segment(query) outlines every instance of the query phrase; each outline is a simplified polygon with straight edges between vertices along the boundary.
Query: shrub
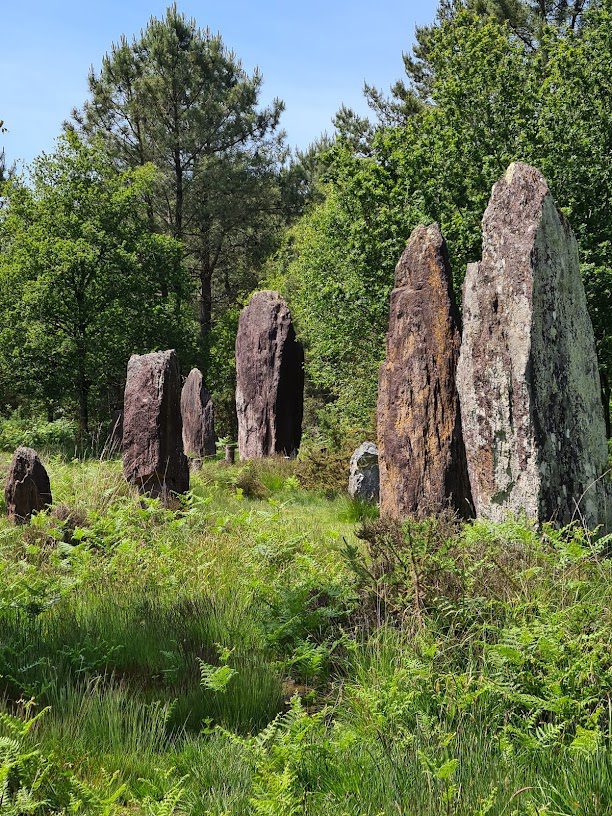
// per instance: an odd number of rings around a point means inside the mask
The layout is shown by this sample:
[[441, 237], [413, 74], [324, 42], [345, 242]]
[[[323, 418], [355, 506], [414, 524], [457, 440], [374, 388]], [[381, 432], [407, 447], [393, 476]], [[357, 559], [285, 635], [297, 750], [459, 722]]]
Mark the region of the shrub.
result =
[[260, 478], [255, 465], [251, 463], [247, 463], [244, 467], [241, 468], [235, 476], [233, 481], [236, 488], [243, 496], [249, 499], [264, 499], [268, 497], [270, 492]]
[[0, 449], [11, 452], [21, 445], [37, 448], [46, 448], [73, 451], [76, 445], [78, 429], [77, 424], [65, 418], [60, 418], [51, 422], [46, 421], [40, 418], [23, 418], [18, 414], [14, 414], [0, 422]]
[[348, 483], [350, 458], [354, 448], [346, 444], [338, 449], [331, 447], [318, 447], [313, 445], [304, 446], [300, 451], [297, 462], [296, 474], [304, 488], [314, 490], [319, 490], [330, 496], [347, 491]]

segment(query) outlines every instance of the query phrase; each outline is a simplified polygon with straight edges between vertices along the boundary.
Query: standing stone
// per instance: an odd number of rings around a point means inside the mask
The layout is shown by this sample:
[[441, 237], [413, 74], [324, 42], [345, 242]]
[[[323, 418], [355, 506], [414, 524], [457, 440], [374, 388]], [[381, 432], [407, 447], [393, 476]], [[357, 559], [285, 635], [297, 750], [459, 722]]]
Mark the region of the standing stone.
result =
[[238, 421], [238, 447], [241, 460], [278, 454], [293, 455], [297, 452], [301, 439], [303, 410], [304, 360], [302, 345], [297, 341], [289, 310], [278, 292], [262, 291], [255, 294], [240, 315], [236, 346], [237, 385], [236, 394], [236, 405]]
[[5, 488], [5, 499], [9, 518], [17, 524], [22, 524], [27, 522], [35, 512], [42, 510], [51, 504], [52, 498], [49, 477], [35, 450], [21, 445], [15, 452], [10, 466]]
[[501, 521], [510, 510], [538, 521], [553, 520], [566, 524], [575, 516], [592, 526], [604, 520], [605, 486], [603, 480], [596, 481], [606, 469], [606, 436], [593, 332], [580, 273], [577, 244], [567, 220], [557, 209], [543, 175], [531, 166], [516, 162], [495, 185], [483, 219], [483, 260], [468, 267], [464, 288], [464, 328], [458, 376], [464, 434], [474, 504], [478, 515]]
[[350, 461], [350, 468], [348, 492], [350, 497], [369, 502], [377, 502], [379, 498], [379, 466], [378, 447], [372, 442], [366, 441], [355, 450]]
[[129, 482], [138, 486], [141, 492], [150, 494], [167, 502], [171, 493], [181, 493], [189, 490], [189, 472], [187, 459], [183, 452], [180, 400], [180, 375], [178, 361], [174, 350], [132, 356], [128, 364], [124, 401], [123, 464], [124, 475]]
[[380, 495], [381, 515], [394, 518], [439, 511], [450, 503], [461, 515], [470, 515], [471, 503], [464, 446], [462, 440], [459, 401], [456, 389], [456, 370], [460, 345], [459, 318], [453, 295], [451, 271], [445, 242], [437, 224], [415, 227], [396, 268], [394, 288], [391, 295], [386, 357], [380, 371], [377, 419], [380, 466]]
[[193, 368], [184, 383], [181, 394], [182, 433], [184, 450], [187, 455], [199, 460], [207, 456], [214, 456], [216, 452], [214, 421], [214, 406], [210, 393], [204, 384], [202, 373], [197, 368]]

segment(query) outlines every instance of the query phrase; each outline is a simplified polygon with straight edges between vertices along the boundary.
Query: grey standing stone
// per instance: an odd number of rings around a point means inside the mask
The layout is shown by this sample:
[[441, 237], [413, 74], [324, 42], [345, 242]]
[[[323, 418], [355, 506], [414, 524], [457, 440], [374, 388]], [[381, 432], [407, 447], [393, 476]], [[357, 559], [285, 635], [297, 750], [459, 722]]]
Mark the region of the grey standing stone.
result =
[[580, 273], [577, 244], [567, 220], [557, 209], [543, 175], [524, 163], [515, 163], [495, 185], [483, 219], [483, 260], [468, 267], [463, 294], [463, 337], [457, 378], [472, 494], [477, 514], [500, 521], [510, 512], [522, 513], [537, 521], [582, 519], [591, 527], [605, 520], [606, 487], [601, 477], [606, 467], [607, 448], [594, 337]]
[[128, 363], [124, 402], [123, 451], [123, 468], [126, 479], [139, 488], [141, 492], [160, 498], [165, 502], [169, 500], [172, 493], [181, 493], [189, 490], [189, 471], [187, 459], [183, 451], [180, 400], [181, 387], [178, 361], [174, 349], [142, 355], [132, 355]]
[[23, 524], [28, 522], [33, 513], [42, 510], [51, 504], [52, 498], [49, 478], [46, 470], [34, 449], [20, 445], [15, 452], [9, 470], [5, 487], [5, 498], [9, 517], [15, 524]]
[[301, 344], [297, 341], [289, 309], [277, 291], [261, 291], [254, 294], [240, 316], [236, 344], [236, 362], [237, 374], [236, 405], [238, 424], [238, 445], [240, 460], [283, 454], [289, 457], [297, 452], [301, 440], [303, 412], [304, 358]]
[[379, 466], [378, 447], [372, 442], [366, 441], [355, 450], [351, 458], [348, 490], [350, 497], [364, 501], [377, 502], [379, 497]]
[[199, 459], [216, 454], [214, 418], [214, 407], [211, 395], [204, 383], [202, 372], [195, 367], [189, 374], [183, 386], [181, 396], [182, 433], [184, 452], [189, 456]]

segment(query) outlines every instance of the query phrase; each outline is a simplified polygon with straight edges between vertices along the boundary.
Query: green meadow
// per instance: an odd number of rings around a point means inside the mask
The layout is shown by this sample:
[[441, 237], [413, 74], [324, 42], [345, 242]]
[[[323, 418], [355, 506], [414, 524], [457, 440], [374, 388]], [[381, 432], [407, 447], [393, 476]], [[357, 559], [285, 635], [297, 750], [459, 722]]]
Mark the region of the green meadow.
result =
[[192, 492], [172, 510], [137, 495], [122, 479], [120, 461], [48, 459], [55, 506], [22, 528], [2, 520], [0, 532], [0, 813], [129, 814], [407, 815], [460, 814], [467, 816], [608, 814], [612, 803], [612, 689], [611, 561], [605, 557], [606, 543], [578, 529], [536, 531], [522, 521], [460, 523], [450, 515], [397, 525], [379, 521], [373, 508], [350, 501], [340, 489], [313, 490], [303, 463], [282, 460], [229, 466], [213, 460], [192, 476]]

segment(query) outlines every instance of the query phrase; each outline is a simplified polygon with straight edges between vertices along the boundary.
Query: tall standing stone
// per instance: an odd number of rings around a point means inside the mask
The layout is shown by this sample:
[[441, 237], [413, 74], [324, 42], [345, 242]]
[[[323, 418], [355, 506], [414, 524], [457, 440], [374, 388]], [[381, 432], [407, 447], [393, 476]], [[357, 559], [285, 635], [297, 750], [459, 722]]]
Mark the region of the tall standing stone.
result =
[[468, 266], [464, 287], [463, 309], [464, 329], [458, 376], [464, 434], [473, 499], [478, 515], [501, 521], [509, 512], [523, 512], [536, 521], [583, 519], [591, 526], [604, 520], [605, 484], [600, 478], [606, 467], [606, 436], [593, 332], [580, 273], [577, 244], [567, 220], [557, 209], [543, 175], [530, 165], [514, 163], [495, 185], [483, 219], [482, 261]]
[[180, 401], [181, 387], [178, 361], [174, 349], [142, 355], [132, 355], [128, 363], [124, 402], [123, 447], [123, 468], [126, 479], [144, 492], [167, 501], [171, 493], [181, 493], [189, 490], [189, 472], [187, 459], [183, 451]]
[[289, 309], [279, 294], [271, 291], [256, 292], [240, 315], [236, 346], [237, 385], [236, 394], [236, 405], [238, 421], [238, 447], [241, 460], [269, 456], [276, 454], [293, 455], [299, 447], [302, 429], [304, 376], [304, 359], [302, 345], [297, 341]]
[[9, 470], [5, 487], [5, 499], [9, 518], [17, 524], [23, 524], [30, 520], [33, 513], [41, 511], [51, 504], [52, 498], [49, 478], [46, 470], [34, 449], [20, 445], [15, 452]]
[[201, 371], [194, 367], [189, 374], [183, 386], [181, 396], [182, 434], [184, 451], [189, 456], [199, 459], [216, 454], [216, 442], [214, 422], [214, 406], [211, 395], [204, 383]]
[[399, 518], [407, 515], [438, 511], [450, 503], [463, 515], [470, 515], [471, 503], [464, 446], [462, 441], [460, 411], [455, 377], [460, 345], [459, 317], [453, 295], [451, 271], [445, 242], [437, 224], [415, 227], [396, 268], [394, 288], [391, 295], [386, 357], [380, 371], [377, 417], [380, 476], [380, 515]]

